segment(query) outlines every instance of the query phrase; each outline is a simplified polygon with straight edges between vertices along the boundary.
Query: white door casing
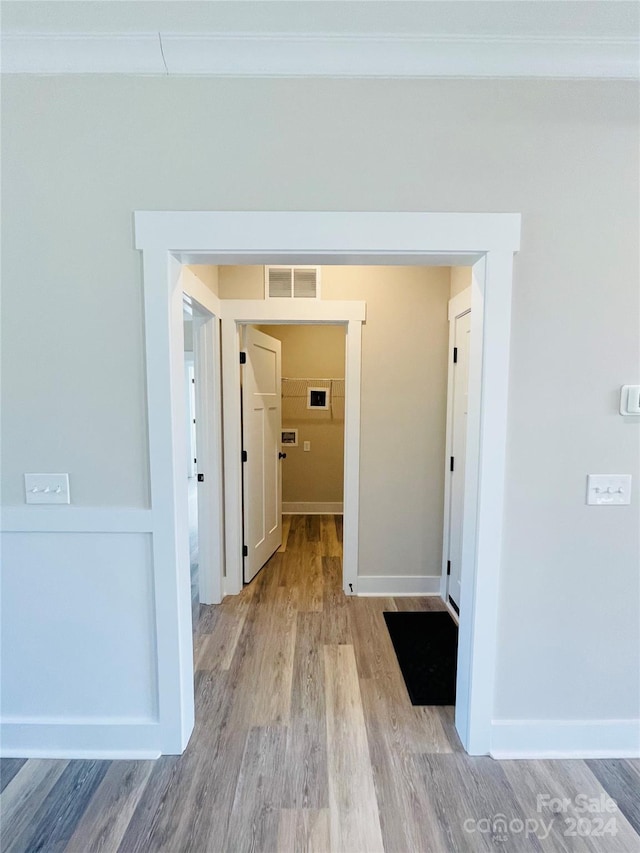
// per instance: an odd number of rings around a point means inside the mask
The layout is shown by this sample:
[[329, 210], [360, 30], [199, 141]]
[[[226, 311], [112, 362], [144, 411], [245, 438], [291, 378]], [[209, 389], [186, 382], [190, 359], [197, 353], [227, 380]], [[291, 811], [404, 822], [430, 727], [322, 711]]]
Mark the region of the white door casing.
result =
[[[467, 455], [462, 562], [461, 616], [459, 638], [456, 727], [464, 747], [471, 755], [491, 752], [497, 641], [498, 583], [501, 562], [513, 256], [519, 249], [521, 222], [520, 214], [483, 213], [139, 211], [135, 213], [135, 246], [143, 252], [151, 488], [151, 530], [156, 617], [158, 695], [157, 744], [162, 753], [182, 752], [193, 726], [193, 670], [188, 593], [188, 563], [175, 557], [187, 551], [188, 532], [179, 503], [180, 482], [184, 484], [184, 415], [182, 309], [176, 267], [177, 262], [218, 264], [325, 263], [428, 265], [474, 265]], [[240, 478], [240, 440], [232, 438], [237, 416], [232, 412], [228, 424], [225, 399], [225, 507], [237, 519], [241, 519]], [[239, 365], [226, 366], [224, 351], [238, 352], [236, 307], [216, 301], [222, 312], [224, 391], [229, 376], [236, 382], [239, 399]], [[359, 431], [359, 337], [362, 323], [349, 322], [347, 348], [358, 360], [358, 406], [353, 405], [351, 423]], [[354, 459], [345, 483], [357, 511], [358, 463]], [[353, 542], [345, 543], [345, 561], [357, 568], [357, 517]], [[227, 538], [227, 573], [242, 563], [235, 553], [241, 549]], [[265, 314], [242, 316], [242, 322], [276, 321]], [[227, 427], [233, 456], [227, 457]], [[231, 488], [227, 488], [227, 467], [231, 468]], [[176, 585], [187, 594], [176, 596]]]
[[448, 574], [447, 600], [451, 599], [459, 611], [460, 604], [462, 552], [464, 509], [465, 468], [467, 429], [469, 361], [470, 349], [471, 311], [469, 310], [453, 319], [454, 346], [456, 357], [450, 361], [450, 368], [453, 372], [452, 395], [452, 407], [449, 466], [450, 492]]
[[243, 582], [243, 535], [241, 439], [241, 368], [238, 355], [241, 344], [240, 332], [244, 325], [329, 324], [346, 325], [345, 385], [344, 502], [343, 566], [343, 589], [346, 594], [357, 594], [360, 431], [360, 404], [362, 324], [365, 319], [365, 303], [359, 301], [301, 300], [225, 300], [222, 306], [222, 356], [224, 395], [224, 409], [225, 565], [224, 592], [228, 595], [240, 593]]
[[281, 428], [281, 342], [249, 326], [244, 326], [243, 349], [247, 358], [242, 370], [243, 490], [244, 542], [246, 551], [244, 559], [244, 583], [250, 582], [282, 543], [282, 498], [280, 450]]

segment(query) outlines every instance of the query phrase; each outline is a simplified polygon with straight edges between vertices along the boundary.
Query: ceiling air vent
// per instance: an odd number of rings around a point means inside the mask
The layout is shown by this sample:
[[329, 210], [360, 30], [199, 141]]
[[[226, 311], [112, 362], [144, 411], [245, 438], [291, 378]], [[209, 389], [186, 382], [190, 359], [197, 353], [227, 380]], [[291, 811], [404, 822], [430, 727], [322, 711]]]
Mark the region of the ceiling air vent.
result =
[[320, 268], [309, 266], [286, 267], [282, 266], [267, 266], [265, 270], [265, 286], [266, 298], [295, 298], [318, 299], [320, 295]]

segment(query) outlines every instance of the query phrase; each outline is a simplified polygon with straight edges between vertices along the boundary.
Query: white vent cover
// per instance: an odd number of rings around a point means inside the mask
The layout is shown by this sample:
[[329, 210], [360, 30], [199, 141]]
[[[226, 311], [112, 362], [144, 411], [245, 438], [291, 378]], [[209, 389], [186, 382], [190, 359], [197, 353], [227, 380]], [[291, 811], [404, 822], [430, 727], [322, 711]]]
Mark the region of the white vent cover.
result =
[[303, 298], [320, 299], [320, 268], [312, 266], [298, 266], [294, 267], [276, 266], [267, 266], [265, 270], [265, 298]]

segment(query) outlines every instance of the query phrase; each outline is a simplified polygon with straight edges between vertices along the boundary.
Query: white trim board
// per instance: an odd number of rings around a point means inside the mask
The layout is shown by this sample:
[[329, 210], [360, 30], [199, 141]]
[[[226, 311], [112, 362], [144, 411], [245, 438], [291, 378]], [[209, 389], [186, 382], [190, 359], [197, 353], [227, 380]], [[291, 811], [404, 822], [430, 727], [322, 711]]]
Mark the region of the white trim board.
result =
[[640, 758], [640, 719], [624, 720], [493, 720], [491, 730], [491, 757], [498, 759], [593, 758]]
[[1, 508], [1, 528], [3, 532], [72, 532], [95, 533], [101, 532], [118, 533], [150, 533], [153, 529], [152, 512], [148, 509], [110, 507], [106, 508], [66, 506], [56, 507], [12, 506]]
[[440, 596], [440, 576], [362, 576], [358, 576], [358, 596], [379, 596], [392, 597], [415, 596]]
[[344, 502], [311, 502], [300, 501], [296, 502], [282, 502], [282, 514], [303, 514], [322, 515], [343, 514]]
[[277, 256], [295, 258], [297, 263], [325, 264], [329, 256], [332, 263], [360, 263], [365, 256], [368, 263], [383, 265], [391, 261], [404, 265], [430, 264], [437, 265], [458, 265], [461, 257], [468, 266], [487, 252], [518, 252], [520, 247], [521, 216], [517, 213], [486, 213], [271, 211], [134, 211], [135, 248], [146, 251], [157, 250], [164, 256], [189, 253], [189, 263], [198, 264], [197, 254], [205, 254], [209, 264], [226, 263], [231, 256], [234, 264], [264, 264], [264, 258]]
[[[183, 408], [182, 297], [178, 290], [177, 258], [183, 253], [206, 254], [209, 263], [223, 263], [232, 255], [237, 263], [263, 264], [268, 256], [294, 257], [296, 263], [322, 264], [328, 256], [338, 263], [360, 264], [363, 257], [379, 264], [405, 262], [427, 264], [475, 260], [472, 294], [472, 335], [465, 498], [456, 726], [464, 747], [471, 755], [490, 752], [497, 646], [498, 584], [501, 560], [513, 254], [519, 249], [521, 223], [519, 214], [359, 212], [210, 212], [135, 212], [135, 247], [143, 251], [150, 459], [154, 516], [154, 575], [158, 621], [158, 676], [164, 752], [184, 750], [193, 724], [194, 698], [188, 571], [184, 569], [181, 542], [184, 509], [177, 506], [176, 478], [184, 476], [185, 422]], [[238, 319], [222, 304], [224, 385], [239, 392], [239, 358], [225, 364], [224, 352], [238, 354]], [[353, 400], [359, 400], [361, 319], [348, 322], [347, 365], [353, 364]], [[350, 525], [345, 514], [344, 565], [358, 566], [358, 520]], [[357, 466], [345, 466], [345, 513], [358, 494]], [[346, 407], [345, 430], [349, 422], [358, 447], [361, 411], [355, 403]], [[227, 510], [240, 519], [239, 495], [232, 490], [225, 495]], [[254, 302], [242, 322], [260, 322], [264, 315], [255, 314], [256, 306], [270, 304]], [[240, 466], [240, 448], [236, 446], [231, 462], [232, 471]]]
[[176, 75], [229, 77], [465, 78], [638, 79], [638, 39], [635, 34], [621, 38], [581, 36], [519, 36], [513, 35], [362, 33], [272, 33], [220, 32], [189, 34], [164, 31], [133, 33], [4, 33], [1, 40], [3, 73], [60, 74], [96, 73], [105, 74]]
[[162, 754], [162, 741], [160, 728], [157, 722], [125, 724], [96, 722], [92, 723], [79, 722], [73, 718], [55, 723], [43, 723], [26, 718], [22, 720], [1, 721], [0, 752], [3, 758], [15, 757], [23, 758], [72, 759], [156, 759]]

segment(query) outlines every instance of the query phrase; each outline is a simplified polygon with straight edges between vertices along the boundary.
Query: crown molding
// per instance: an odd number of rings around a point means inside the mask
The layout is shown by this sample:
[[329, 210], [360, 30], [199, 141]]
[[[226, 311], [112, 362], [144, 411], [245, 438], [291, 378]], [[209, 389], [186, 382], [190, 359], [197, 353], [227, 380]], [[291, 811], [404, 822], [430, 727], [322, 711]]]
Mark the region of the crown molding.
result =
[[12, 74], [114, 74], [237, 77], [432, 78], [527, 78], [639, 80], [640, 74], [640, 42], [639, 38], [449, 36], [380, 34], [375, 35], [281, 34], [184, 34], [158, 32], [133, 34], [6, 34], [2, 36], [2, 72]]

